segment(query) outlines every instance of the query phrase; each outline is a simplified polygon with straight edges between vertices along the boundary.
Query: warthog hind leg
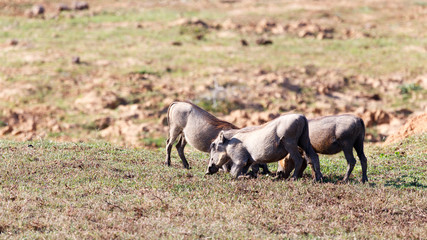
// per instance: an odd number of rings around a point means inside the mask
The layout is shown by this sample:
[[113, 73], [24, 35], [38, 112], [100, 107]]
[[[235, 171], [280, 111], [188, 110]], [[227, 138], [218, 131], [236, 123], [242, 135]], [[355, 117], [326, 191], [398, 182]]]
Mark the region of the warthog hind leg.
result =
[[354, 167], [356, 162], [356, 160], [354, 157], [353, 152], [353, 148], [351, 147], [345, 147], [343, 150], [345, 157], [346, 158], [348, 167], [347, 166], [347, 171], [343, 180], [344, 182], [348, 182], [349, 178]]
[[364, 183], [368, 181], [367, 174], [367, 159], [364, 153], [363, 146], [363, 138], [358, 138], [355, 143], [354, 146], [360, 161], [362, 169], [362, 182]]
[[186, 143], [185, 136], [181, 135], [180, 139], [179, 139], [177, 144], [176, 147], [177, 150], [180, 158], [181, 158], [183, 165], [184, 168], [189, 169], [190, 169], [189, 163], [188, 162], [184, 154], [184, 149], [186, 145]]
[[171, 165], [171, 153], [172, 147], [177, 138], [181, 133], [181, 132], [178, 128], [174, 127], [170, 127], [169, 134], [169, 138], [167, 139], [166, 146], [166, 165], [169, 166]]
[[289, 143], [285, 143], [285, 147], [288, 152], [289, 152], [290, 156], [294, 161], [295, 169], [292, 178], [292, 180], [297, 180], [300, 174], [300, 172], [302, 168], [304, 160], [299, 152], [297, 147], [296, 144]]

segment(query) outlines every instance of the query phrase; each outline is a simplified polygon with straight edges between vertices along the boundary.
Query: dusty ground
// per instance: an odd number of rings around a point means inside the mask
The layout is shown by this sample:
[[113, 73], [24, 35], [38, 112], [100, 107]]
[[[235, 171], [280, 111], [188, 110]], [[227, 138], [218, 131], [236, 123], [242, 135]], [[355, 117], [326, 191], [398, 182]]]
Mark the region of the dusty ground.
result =
[[[89, 9], [81, 10], [59, 11], [56, 1], [0, 1], [0, 62], [0, 131], [1, 138], [24, 140], [50, 139], [64, 141], [86, 141], [102, 139], [123, 145], [163, 147], [166, 134], [166, 107], [174, 100], [188, 100], [239, 126], [260, 124], [286, 112], [298, 112], [306, 114], [309, 118], [332, 114], [352, 113], [363, 117], [368, 128], [367, 141], [382, 141], [404, 124], [407, 118], [427, 111], [427, 42], [426, 37], [427, 1], [389, 1], [321, 1], [269, 1], [265, 2], [249, 1], [175, 1], [156, 3], [149, 1], [88, 1]], [[44, 13], [40, 14], [34, 4], [44, 5]], [[71, 2], [63, 2], [72, 8]]]

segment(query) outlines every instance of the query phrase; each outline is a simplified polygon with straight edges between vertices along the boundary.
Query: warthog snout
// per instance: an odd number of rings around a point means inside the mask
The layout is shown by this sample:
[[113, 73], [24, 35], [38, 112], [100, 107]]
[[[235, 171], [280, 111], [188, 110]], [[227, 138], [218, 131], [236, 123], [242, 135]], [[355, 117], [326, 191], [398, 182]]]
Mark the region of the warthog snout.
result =
[[214, 164], [213, 164], [209, 166], [207, 170], [206, 174], [213, 174], [217, 172], [218, 172], [219, 168]]

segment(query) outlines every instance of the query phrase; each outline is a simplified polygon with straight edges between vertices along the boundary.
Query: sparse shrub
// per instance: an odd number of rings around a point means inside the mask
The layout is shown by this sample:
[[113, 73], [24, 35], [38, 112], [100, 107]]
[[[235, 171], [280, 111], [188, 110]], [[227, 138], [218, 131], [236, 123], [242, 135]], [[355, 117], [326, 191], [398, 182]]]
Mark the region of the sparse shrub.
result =
[[179, 29], [179, 34], [184, 35], [190, 35], [194, 37], [203, 36], [209, 33], [209, 30], [206, 28], [202, 26], [196, 25], [181, 25]]
[[197, 100], [196, 99], [195, 104], [199, 106], [205, 110], [209, 112], [218, 112], [226, 114], [230, 113], [233, 110], [239, 109], [243, 108], [242, 104], [236, 101], [221, 100], [217, 99], [215, 104], [213, 100], [204, 98], [205, 99]]
[[406, 95], [410, 94], [414, 91], [418, 91], [424, 89], [418, 84], [413, 83], [409, 84], [404, 84], [400, 86], [399, 85], [400, 92], [402, 95]]
[[143, 138], [142, 141], [145, 144], [143, 145], [154, 147], [160, 148], [161, 147], [165, 147], [165, 145], [166, 139], [163, 137], [158, 138], [146, 137], [147, 138]]

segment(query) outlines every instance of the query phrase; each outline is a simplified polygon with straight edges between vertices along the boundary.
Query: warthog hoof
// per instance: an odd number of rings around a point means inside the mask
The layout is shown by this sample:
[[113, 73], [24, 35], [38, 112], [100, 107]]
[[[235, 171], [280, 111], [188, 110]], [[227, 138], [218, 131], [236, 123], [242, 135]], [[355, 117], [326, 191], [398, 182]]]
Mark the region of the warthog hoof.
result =
[[368, 182], [368, 178], [367, 177], [363, 177], [365, 178], [362, 178], [362, 183], [365, 184], [363, 183]]
[[263, 175], [270, 175], [273, 173], [267, 169], [268, 170], [262, 169], [264, 170], [260, 173]]
[[257, 178], [257, 173], [253, 172], [255, 171], [251, 171], [247, 173], [246, 176], [250, 177], [248, 178], [253, 178], [253, 179]]

